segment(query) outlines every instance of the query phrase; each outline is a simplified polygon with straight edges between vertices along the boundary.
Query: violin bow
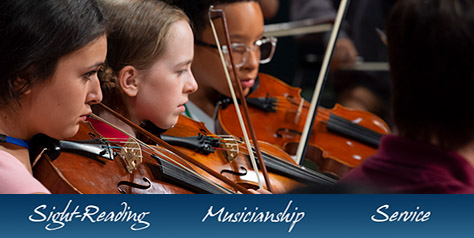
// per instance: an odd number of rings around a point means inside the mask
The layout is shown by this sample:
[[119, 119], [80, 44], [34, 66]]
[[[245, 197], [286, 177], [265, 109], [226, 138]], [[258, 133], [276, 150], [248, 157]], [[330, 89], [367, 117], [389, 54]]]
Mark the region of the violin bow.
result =
[[[241, 186], [233, 182], [227, 178], [206, 166], [200, 162], [194, 159], [180, 151], [176, 149], [158, 137], [149, 132], [133, 122], [129, 120], [125, 117], [102, 103], [99, 103], [100, 106], [113, 115], [134, 129], [138, 132], [146, 136], [154, 142], [168, 150], [174, 153], [180, 157], [192, 163], [211, 175], [219, 179], [238, 191], [244, 194], [252, 194], [248, 190]], [[101, 118], [93, 117], [102, 121]]]
[[[228, 29], [225, 14], [222, 9], [216, 9], [211, 5], [209, 9], [209, 20], [219, 53], [231, 94], [236, 110], [239, 121], [243, 132], [244, 140], [249, 151], [250, 160], [255, 171], [258, 171], [254, 156], [245, 125], [240, 111], [239, 104], [236, 97], [233, 84], [237, 86], [240, 100], [245, 116], [249, 131], [253, 141], [254, 146], [268, 190], [273, 192], [264, 161], [258, 144], [258, 140], [255, 134], [250, 118], [247, 105], [240, 80], [238, 78], [236, 71], [236, 67], [234, 62]], [[222, 21], [226, 44], [228, 48], [230, 61], [233, 69], [234, 82], [233, 83], [229, 74], [222, 51], [221, 46], [213, 21], [216, 18], [221, 18]], [[257, 176], [259, 187], [262, 188], [262, 183], [259, 175]], [[216, 17], [212, 17], [212, 13], [216, 15]]]
[[325, 53], [321, 68], [315, 89], [312, 98], [309, 110], [301, 137], [301, 139], [297, 149], [296, 158], [296, 162], [301, 165], [306, 152], [308, 141], [309, 143], [309, 133], [312, 129], [316, 115], [316, 109], [320, 99], [320, 95], [323, 89], [323, 87], [326, 81], [329, 68], [329, 64], [332, 57], [334, 51], [334, 47], [337, 39], [344, 15], [346, 14], [349, 3], [349, 0], [341, 0], [334, 24]]

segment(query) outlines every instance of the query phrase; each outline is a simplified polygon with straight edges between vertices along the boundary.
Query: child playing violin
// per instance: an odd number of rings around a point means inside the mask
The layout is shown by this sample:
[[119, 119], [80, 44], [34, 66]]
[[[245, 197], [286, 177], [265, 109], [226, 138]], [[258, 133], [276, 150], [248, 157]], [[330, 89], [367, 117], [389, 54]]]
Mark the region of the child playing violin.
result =
[[[104, 104], [138, 125], [143, 125], [144, 122], [151, 123], [162, 129], [169, 129], [177, 123], [179, 117], [185, 110], [184, 105], [188, 100], [188, 95], [196, 91], [197, 84], [191, 71], [191, 65], [194, 55], [194, 39], [192, 30], [187, 17], [184, 12], [163, 2], [157, 1], [138, 0], [125, 2], [118, 2], [114, 0], [99, 0], [102, 8], [110, 23], [111, 29], [108, 38], [108, 54], [105, 69], [101, 74], [101, 84], [104, 96]], [[134, 137], [140, 135], [136, 130], [99, 106], [94, 109], [101, 117]], [[101, 135], [107, 138], [125, 138], [128, 136], [118, 133], [115, 129], [91, 118], [94, 127]]]
[[1, 36], [0, 51], [1, 62], [0, 94], [0, 193], [50, 193], [32, 174], [32, 168], [28, 151], [29, 141], [35, 134], [42, 133], [57, 139], [62, 139], [74, 136], [79, 129], [79, 125], [91, 112], [91, 105], [100, 102], [102, 98], [97, 72], [101, 68], [106, 56], [106, 22], [97, 3], [92, 0], [46, 0], [40, 1], [18, 0], [2, 0], [0, 6], [3, 12], [0, 17], [0, 32]]
[[[210, 6], [214, 5], [216, 9], [223, 9], [226, 15], [230, 38], [238, 76], [243, 88], [244, 94], [248, 95], [253, 89], [256, 84], [260, 63], [266, 63], [270, 61], [276, 46], [276, 39], [263, 37], [263, 29], [264, 25], [262, 11], [257, 1], [247, 0], [214, 0], [208, 1], [166, 0], [185, 11], [193, 22], [195, 38], [195, 55], [192, 67], [192, 71], [200, 88], [190, 97], [190, 101], [186, 105], [186, 115], [196, 120], [204, 122], [209, 130], [215, 132], [214, 121], [216, 106], [223, 96], [230, 97], [230, 93], [216, 45], [209, 21], [208, 12]], [[219, 38], [224, 40], [224, 33], [221, 26], [216, 23]], [[227, 62], [227, 67], [231, 70], [230, 62]], [[224, 49], [224, 53], [228, 57], [228, 52]]]
[[389, 18], [386, 30], [387, 35], [393, 94], [393, 113], [397, 134], [383, 137], [377, 153], [363, 162], [361, 166], [354, 169], [341, 180], [341, 184], [370, 185], [391, 193], [474, 193], [474, 112], [470, 106], [472, 102], [472, 90], [474, 90], [474, 69], [471, 65], [474, 61], [474, 15], [473, 17], [474, 5], [473, 1], [454, 0], [450, 1], [434, 0], [421, 1], [413, 0], [398, 0]]
[[[105, 104], [139, 125], [146, 120], [163, 129], [171, 128], [177, 122], [179, 115], [185, 111], [184, 104], [188, 103], [188, 95], [196, 91], [197, 85], [191, 72], [191, 64], [193, 60], [193, 45], [194, 39], [188, 19], [184, 13], [178, 9], [161, 2], [140, 0], [127, 2], [119, 2], [111, 0], [100, 0], [104, 13], [108, 16], [112, 30], [108, 38], [108, 53], [105, 70], [101, 77]], [[132, 135], [137, 135], [134, 130], [112, 115], [99, 110], [100, 116]], [[102, 135], [107, 136], [97, 128]]]

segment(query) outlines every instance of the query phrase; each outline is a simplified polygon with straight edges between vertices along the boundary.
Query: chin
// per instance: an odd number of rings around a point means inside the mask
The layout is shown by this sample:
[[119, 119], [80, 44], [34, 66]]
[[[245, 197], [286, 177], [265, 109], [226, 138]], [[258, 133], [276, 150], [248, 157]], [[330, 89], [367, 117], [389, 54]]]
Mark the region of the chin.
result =
[[75, 136], [79, 131], [79, 125], [75, 125], [77, 126], [72, 127], [65, 131], [61, 134], [60, 134], [59, 138], [57, 138], [55, 139], [61, 140], [67, 138], [71, 138]]
[[[229, 98], [232, 98], [230, 91], [231, 90], [229, 90], [224, 93], [221, 92], [221, 94]], [[250, 92], [250, 88], [243, 88], [243, 92], [244, 96], [247, 96], [249, 93]], [[234, 91], [237, 98], [239, 98], [240, 97], [238, 92], [238, 88], [234, 88]]]
[[162, 124], [156, 125], [160, 128], [165, 130], [173, 128], [176, 125], [177, 121], [176, 119], [173, 123], [173, 121], [165, 124]]
[[174, 127], [177, 123], [177, 119], [174, 123], [171, 123], [167, 125], [166, 129], [170, 129]]

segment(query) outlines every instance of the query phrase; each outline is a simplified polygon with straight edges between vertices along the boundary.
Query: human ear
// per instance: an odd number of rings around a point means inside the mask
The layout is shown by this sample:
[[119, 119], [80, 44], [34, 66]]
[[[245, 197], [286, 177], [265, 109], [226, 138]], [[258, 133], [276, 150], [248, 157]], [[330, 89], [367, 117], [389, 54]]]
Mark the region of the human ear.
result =
[[23, 95], [29, 94], [31, 93], [31, 89], [25, 90], [23, 89], [27, 88], [28, 84], [28, 80], [22, 77], [18, 77], [14, 80], [13, 85], [13, 87], [16, 93]]
[[119, 73], [119, 83], [121, 88], [125, 94], [131, 97], [137, 96], [138, 92], [138, 88], [139, 82], [137, 69], [132, 66], [128, 65], [121, 69]]

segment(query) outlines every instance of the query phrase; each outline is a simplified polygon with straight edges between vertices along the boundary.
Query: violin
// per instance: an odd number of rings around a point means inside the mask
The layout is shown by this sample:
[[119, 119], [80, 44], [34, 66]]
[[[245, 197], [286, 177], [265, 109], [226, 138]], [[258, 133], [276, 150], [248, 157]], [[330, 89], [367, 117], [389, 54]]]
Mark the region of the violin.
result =
[[53, 193], [92, 194], [175, 194], [206, 193], [233, 193], [232, 191], [209, 182], [200, 176], [181, 158], [162, 148], [146, 148], [141, 144], [131, 140], [120, 144], [109, 141], [101, 137], [94, 129], [90, 123], [86, 122], [80, 124], [79, 132], [74, 137], [64, 141], [58, 141], [41, 134], [33, 138], [30, 153], [30, 158], [36, 158], [33, 167], [33, 175]]
[[[238, 184], [248, 188], [257, 189], [258, 187], [256, 176], [262, 176], [261, 172], [255, 172], [250, 165], [249, 157], [245, 144], [237, 140], [233, 137], [220, 137], [212, 133], [205, 127], [204, 123], [195, 121], [185, 116], [181, 115], [176, 125], [172, 128], [160, 135], [162, 139], [191, 157], [200, 161]], [[264, 142], [260, 142], [266, 165], [270, 172], [268, 174], [272, 184], [275, 193], [287, 193], [295, 188], [304, 186], [308, 183], [316, 183], [328, 185], [336, 182], [322, 175], [309, 171], [300, 171], [298, 167], [288, 154], [279, 148]], [[144, 128], [154, 133], [162, 132], [151, 124], [147, 124]]]
[[[336, 104], [335, 108], [329, 109], [318, 107], [313, 129], [310, 135], [306, 158], [316, 163], [320, 171], [328, 174], [337, 178], [341, 177], [352, 168], [357, 166], [367, 157], [375, 153], [381, 136], [390, 133], [390, 129], [382, 119], [368, 112], [349, 109]], [[300, 96], [301, 89], [292, 87], [269, 75], [260, 73], [259, 78], [260, 82], [259, 87], [245, 99], [249, 106], [249, 114], [255, 126], [258, 139], [278, 146], [290, 154], [295, 154], [308, 111], [309, 103]], [[219, 105], [216, 123], [216, 131], [220, 134], [231, 134], [239, 137], [242, 133], [238, 128], [234, 105], [223, 102]]]
[[[144, 129], [117, 112], [105, 105], [101, 103], [97, 104], [104, 109], [109, 113], [117, 118], [129, 126], [133, 129], [140, 135], [145, 138], [151, 143], [155, 144], [168, 150], [172, 153], [182, 158], [193, 165], [199, 167], [199, 169], [203, 170], [209, 175], [220, 180], [233, 188], [237, 192], [247, 194], [252, 193], [240, 185], [237, 184], [213, 170], [204, 164], [197, 160], [191, 157], [167, 143], [157, 136], [150, 132]], [[97, 116], [93, 115], [96, 119], [106, 122], [105, 120]], [[143, 141], [142, 143], [146, 145]]]

